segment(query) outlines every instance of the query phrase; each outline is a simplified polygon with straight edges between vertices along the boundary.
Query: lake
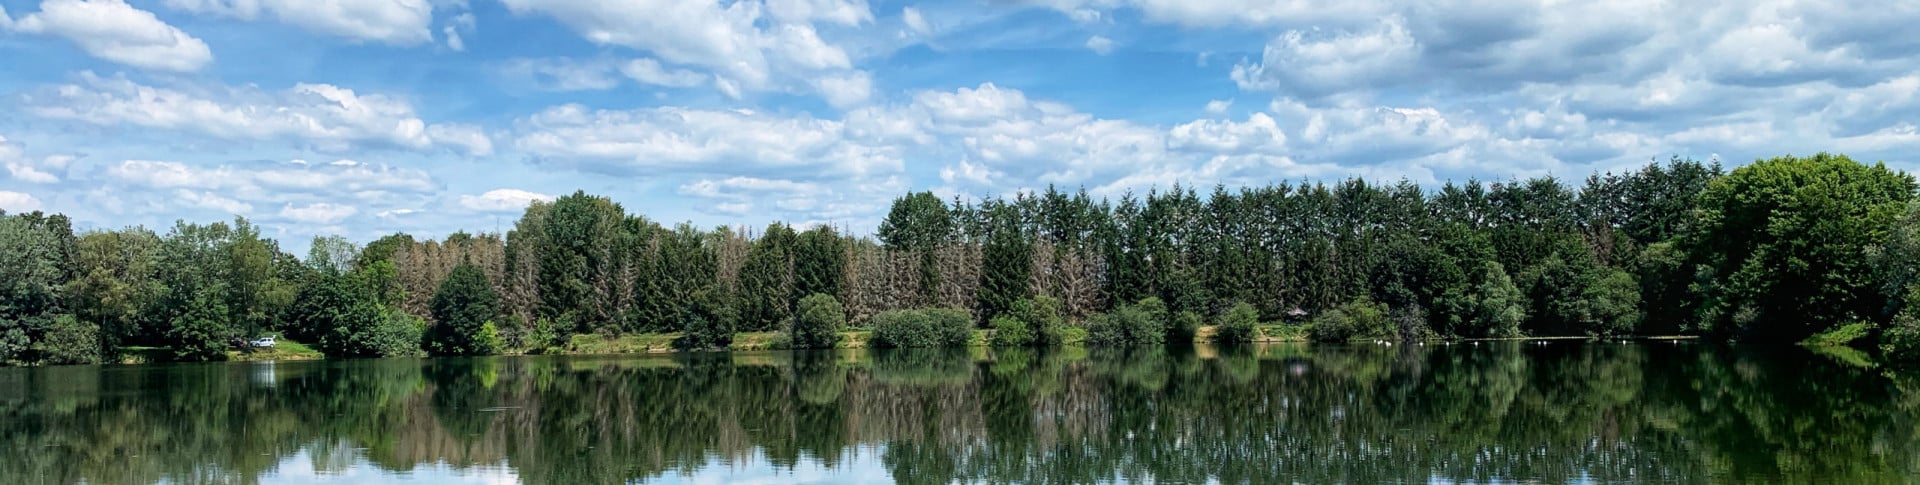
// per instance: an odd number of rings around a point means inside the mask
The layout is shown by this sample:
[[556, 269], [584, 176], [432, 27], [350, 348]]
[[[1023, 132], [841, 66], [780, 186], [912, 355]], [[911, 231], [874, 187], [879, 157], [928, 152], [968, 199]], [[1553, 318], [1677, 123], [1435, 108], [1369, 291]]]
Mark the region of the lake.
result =
[[0, 369], [0, 484], [299, 483], [1008, 483], [1617, 483], [1914, 483], [1920, 472], [1920, 377], [1864, 368], [1796, 347], [1740, 347], [1683, 341], [1531, 341], [1382, 346], [1292, 344], [1229, 348], [783, 352], [661, 356], [453, 358]]

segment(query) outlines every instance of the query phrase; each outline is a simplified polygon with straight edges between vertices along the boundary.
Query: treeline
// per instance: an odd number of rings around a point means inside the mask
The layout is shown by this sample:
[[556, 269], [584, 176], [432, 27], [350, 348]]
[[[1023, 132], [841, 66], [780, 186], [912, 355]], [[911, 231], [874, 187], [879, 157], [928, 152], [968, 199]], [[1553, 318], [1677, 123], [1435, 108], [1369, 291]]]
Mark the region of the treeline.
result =
[[998, 328], [997, 344], [1046, 345], [1065, 332], [1084, 332], [1091, 343], [1132, 344], [1190, 337], [1200, 326], [1219, 324], [1224, 340], [1246, 340], [1272, 322], [1302, 323], [1323, 340], [1584, 335], [1698, 334], [1745, 340], [1794, 341], [1845, 326], [1897, 352], [1919, 346], [1920, 292], [1920, 211], [1913, 176], [1824, 154], [1765, 160], [1726, 173], [1717, 165], [1677, 159], [1627, 173], [1590, 176], [1578, 187], [1553, 178], [1491, 183], [1468, 181], [1426, 190], [1412, 183], [1372, 184], [1362, 180], [1199, 191], [1181, 186], [1108, 200], [1056, 190], [969, 202], [916, 193], [898, 198], [873, 237], [853, 237], [827, 225], [800, 230], [778, 222], [758, 231], [661, 224], [603, 197], [581, 193], [532, 204], [509, 232], [419, 240], [397, 233], [359, 248], [341, 238], [320, 238], [304, 260], [283, 252], [249, 223], [179, 224], [164, 236], [142, 228], [73, 234], [62, 215], [17, 214], [0, 220], [0, 276], [9, 284], [0, 306], [0, 360], [29, 363], [110, 360], [125, 346], [164, 346], [180, 359], [217, 358], [233, 338], [277, 330], [333, 355], [476, 354], [555, 347], [573, 335], [682, 332], [685, 348], [724, 347], [736, 331], [785, 331], [795, 347], [830, 345], [841, 327], [874, 329], [877, 345], [950, 345], [967, 341], [951, 327]]

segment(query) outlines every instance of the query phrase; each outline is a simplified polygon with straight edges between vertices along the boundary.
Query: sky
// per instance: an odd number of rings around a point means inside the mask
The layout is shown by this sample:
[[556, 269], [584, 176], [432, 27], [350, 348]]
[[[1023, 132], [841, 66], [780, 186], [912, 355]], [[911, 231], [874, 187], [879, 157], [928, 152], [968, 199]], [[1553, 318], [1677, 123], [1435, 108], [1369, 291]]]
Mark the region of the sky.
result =
[[1680, 157], [1739, 165], [1764, 157], [1828, 151], [1920, 171], [1920, 2], [1817, 1], [1197, 0], [121, 0], [0, 0], [0, 210], [65, 212], [80, 228], [171, 227], [175, 220], [210, 222], [244, 215], [296, 252], [314, 235], [340, 235], [363, 242], [401, 230], [422, 237], [508, 229], [528, 202], [586, 190], [660, 222], [760, 226], [774, 220], [871, 232], [894, 197], [919, 190], [968, 199], [1059, 187], [1107, 197], [1182, 184], [1203, 189], [1345, 178], [1422, 183], [1555, 176], [1569, 181]]

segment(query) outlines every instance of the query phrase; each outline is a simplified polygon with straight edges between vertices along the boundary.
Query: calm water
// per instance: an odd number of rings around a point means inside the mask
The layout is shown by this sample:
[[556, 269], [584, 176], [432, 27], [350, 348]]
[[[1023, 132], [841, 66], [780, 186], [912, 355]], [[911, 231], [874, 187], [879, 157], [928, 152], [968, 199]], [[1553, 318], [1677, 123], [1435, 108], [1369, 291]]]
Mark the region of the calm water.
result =
[[1741, 348], [1689, 343], [1508, 343], [1446, 346], [1278, 346], [1154, 351], [767, 353], [667, 357], [431, 359], [0, 369], [0, 484], [79, 483], [774, 483], [1131, 482], [1177, 483], [1732, 482], [1914, 483], [1920, 472], [1920, 379], [1854, 367], [1795, 348]]

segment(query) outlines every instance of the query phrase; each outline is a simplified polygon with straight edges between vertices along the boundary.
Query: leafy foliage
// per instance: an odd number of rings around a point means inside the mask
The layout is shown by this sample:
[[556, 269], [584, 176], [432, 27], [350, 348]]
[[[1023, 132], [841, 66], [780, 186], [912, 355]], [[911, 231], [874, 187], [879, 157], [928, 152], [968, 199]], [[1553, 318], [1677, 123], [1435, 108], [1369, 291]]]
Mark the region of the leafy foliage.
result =
[[482, 270], [470, 264], [462, 264], [454, 268], [435, 294], [431, 306], [435, 324], [428, 330], [423, 348], [434, 355], [490, 355], [501, 351], [497, 329], [492, 330], [490, 339], [487, 330], [500, 313], [498, 297], [489, 284]]
[[834, 348], [840, 339], [840, 332], [845, 326], [845, 309], [836, 298], [830, 295], [816, 293], [800, 300], [799, 311], [789, 332], [790, 344], [793, 348], [816, 349]]
[[961, 309], [935, 309], [901, 310], [882, 313], [874, 317], [873, 333], [870, 342], [874, 347], [891, 348], [954, 347], [965, 346], [971, 337], [972, 317]]
[[1144, 346], [1159, 345], [1165, 342], [1170, 327], [1169, 314], [1164, 303], [1158, 297], [1149, 297], [1133, 304], [1123, 305], [1106, 314], [1094, 317], [1089, 327], [1088, 343], [1092, 345], [1119, 346]]
[[1214, 341], [1236, 343], [1253, 341], [1258, 335], [1259, 311], [1250, 304], [1242, 302], [1236, 304], [1220, 317]]
[[1687, 252], [1709, 276], [1696, 285], [1702, 299], [1697, 328], [1706, 332], [1762, 340], [1796, 341], [1844, 322], [1873, 318], [1885, 309], [1878, 295], [1882, 288], [1873, 281], [1865, 250], [1887, 240], [1888, 233], [1916, 190], [1914, 178], [1881, 165], [1867, 166], [1842, 156], [1822, 153], [1811, 157], [1781, 157], [1761, 161], [1735, 170], [1710, 184], [1699, 200], [1698, 230], [1683, 240]]
[[1333, 342], [1380, 339], [1397, 339], [1398, 335], [1385, 305], [1375, 302], [1368, 298], [1362, 298], [1333, 309], [1314, 319], [1309, 330], [1309, 338], [1316, 341]]

